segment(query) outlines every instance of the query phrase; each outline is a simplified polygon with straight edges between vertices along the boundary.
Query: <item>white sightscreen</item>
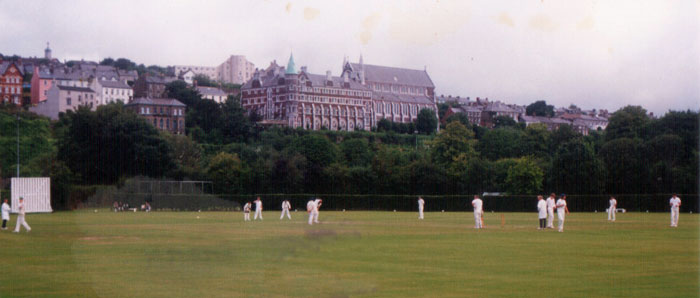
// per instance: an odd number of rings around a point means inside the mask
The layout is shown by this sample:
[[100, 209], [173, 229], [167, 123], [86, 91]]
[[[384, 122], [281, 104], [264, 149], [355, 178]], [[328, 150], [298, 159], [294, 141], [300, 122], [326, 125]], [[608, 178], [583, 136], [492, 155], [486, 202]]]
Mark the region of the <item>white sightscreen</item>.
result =
[[50, 178], [11, 178], [11, 213], [18, 213], [19, 197], [24, 197], [25, 213], [52, 212], [50, 197]]

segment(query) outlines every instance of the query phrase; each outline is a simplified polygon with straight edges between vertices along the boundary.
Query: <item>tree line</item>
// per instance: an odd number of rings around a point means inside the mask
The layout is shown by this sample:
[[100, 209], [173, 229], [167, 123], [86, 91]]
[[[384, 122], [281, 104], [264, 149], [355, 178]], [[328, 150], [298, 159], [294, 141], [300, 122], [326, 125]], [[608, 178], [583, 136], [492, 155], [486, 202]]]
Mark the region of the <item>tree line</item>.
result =
[[203, 99], [196, 91], [176, 83], [168, 85], [168, 94], [188, 105], [186, 117], [187, 136], [164, 133], [118, 103], [98, 107], [96, 111], [83, 108], [61, 114], [56, 122], [7, 105], [0, 110], [0, 174], [5, 178], [14, 176], [16, 113], [20, 113], [21, 140], [21, 176], [50, 176], [56, 192], [53, 199], [66, 203], [69, 189], [81, 185], [117, 185], [134, 176], [147, 176], [155, 178], [203, 180], [213, 181], [216, 193], [231, 194], [280, 193], [371, 194], [469, 194], [485, 192], [503, 192], [513, 194], [531, 194], [555, 191], [576, 194], [696, 193], [698, 186], [698, 113], [694, 111], [671, 111], [659, 119], [648, 117], [644, 108], [629, 105], [612, 114], [606, 131], [592, 131], [585, 137], [566, 124], [553, 131], [537, 124], [525, 127], [514, 121], [499, 121], [495, 129], [487, 129], [469, 124], [464, 115], [452, 115], [438, 133], [416, 135], [414, 125], [384, 123], [370, 132], [314, 131], [285, 128], [266, 128], [256, 125], [255, 116], [248, 116], [236, 97], [230, 97], [222, 104]]

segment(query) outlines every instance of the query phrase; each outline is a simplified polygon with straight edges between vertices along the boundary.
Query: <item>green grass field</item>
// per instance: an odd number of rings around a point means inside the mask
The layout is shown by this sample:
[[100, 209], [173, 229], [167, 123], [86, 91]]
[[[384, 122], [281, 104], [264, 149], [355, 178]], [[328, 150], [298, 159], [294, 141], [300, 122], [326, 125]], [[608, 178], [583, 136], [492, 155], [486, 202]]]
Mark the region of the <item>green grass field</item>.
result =
[[[418, 222], [416, 213], [396, 212], [321, 212], [321, 224], [311, 227], [306, 224], [306, 213], [292, 211], [293, 221], [280, 221], [278, 211], [264, 212], [264, 222], [242, 222], [242, 213], [218, 212], [190, 212], [114, 213], [102, 208], [97, 214], [92, 211], [62, 212], [28, 215], [27, 220], [33, 229], [30, 233], [12, 234], [9, 230], [0, 232], [0, 296], [63, 297], [269, 297], [286, 296], [341, 297], [555, 297], [697, 297], [699, 293], [699, 216], [681, 213], [679, 228], [670, 228], [668, 213], [619, 213], [617, 223], [607, 223], [605, 213], [573, 213], [568, 216], [564, 234], [553, 230], [537, 231], [537, 213], [486, 213], [485, 218], [486, 230], [473, 230], [472, 213], [426, 213], [426, 219]], [[505, 225], [501, 227], [501, 215], [505, 216]], [[10, 229], [15, 228], [13, 215]]]

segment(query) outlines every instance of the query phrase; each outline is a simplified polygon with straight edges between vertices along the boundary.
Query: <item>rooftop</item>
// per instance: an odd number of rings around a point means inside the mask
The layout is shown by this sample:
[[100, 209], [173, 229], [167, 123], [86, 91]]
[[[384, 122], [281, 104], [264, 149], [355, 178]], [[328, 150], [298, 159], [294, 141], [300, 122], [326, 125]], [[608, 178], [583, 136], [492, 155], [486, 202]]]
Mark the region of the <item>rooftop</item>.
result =
[[149, 98], [142, 97], [138, 98], [135, 98], [125, 106], [140, 105], [151, 105], [168, 106], [185, 107], [186, 105], [175, 99], [169, 98]]
[[94, 92], [92, 89], [83, 87], [64, 86], [62, 85], [54, 85], [57, 87], [61, 90], [71, 91], [84, 92]]

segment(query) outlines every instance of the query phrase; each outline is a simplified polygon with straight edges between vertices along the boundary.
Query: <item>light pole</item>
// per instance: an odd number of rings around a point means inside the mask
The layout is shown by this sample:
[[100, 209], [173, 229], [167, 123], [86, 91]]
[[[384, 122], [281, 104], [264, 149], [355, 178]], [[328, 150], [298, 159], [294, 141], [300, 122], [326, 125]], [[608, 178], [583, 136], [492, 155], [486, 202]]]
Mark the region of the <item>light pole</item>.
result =
[[19, 112], [17, 112], [17, 135], [16, 154], [17, 159], [16, 174], [17, 178], [19, 178], [20, 174], [20, 166], [19, 147], [19, 123], [20, 119]]

